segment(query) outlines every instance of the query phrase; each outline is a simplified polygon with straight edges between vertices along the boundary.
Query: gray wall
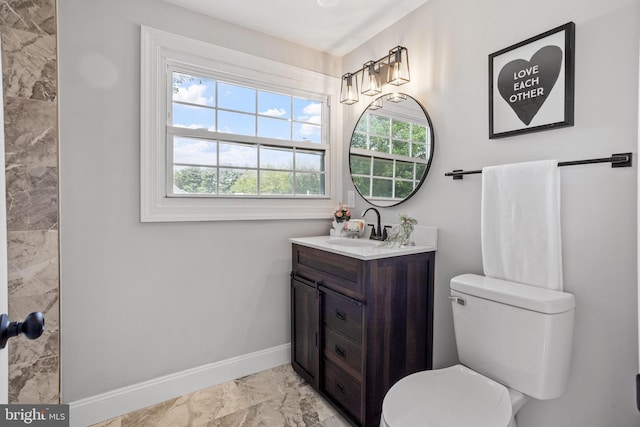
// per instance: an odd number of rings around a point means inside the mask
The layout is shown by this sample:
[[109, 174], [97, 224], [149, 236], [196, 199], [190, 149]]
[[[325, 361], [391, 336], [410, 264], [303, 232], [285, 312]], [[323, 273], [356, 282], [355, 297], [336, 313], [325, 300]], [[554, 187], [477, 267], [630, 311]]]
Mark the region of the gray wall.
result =
[[[442, 175], [452, 169], [549, 158], [563, 160], [607, 156], [615, 152], [637, 151], [639, 5], [637, 0], [565, 0], [511, 1], [433, 0], [350, 54], [340, 60], [180, 10], [159, 0], [124, 1], [66, 0], [59, 5], [61, 178], [62, 400], [68, 402], [174, 372], [288, 342], [288, 236], [325, 233], [329, 226], [322, 221], [164, 224], [139, 224], [139, 23], [337, 75], [351, 69], [399, 44], [409, 47], [413, 82], [405, 89], [423, 102], [435, 123], [437, 147], [432, 169], [420, 193], [404, 205], [383, 210], [383, 219], [394, 222], [399, 212], [415, 216], [420, 224], [440, 227], [436, 280], [435, 364], [437, 368], [457, 362], [448, 296], [448, 279], [462, 272], [482, 272], [479, 233], [480, 178], [476, 176], [456, 182]], [[578, 303], [571, 378], [566, 395], [554, 401], [529, 403], [521, 412], [519, 426], [637, 426], [640, 419], [634, 405], [634, 377], [638, 368], [636, 304], [636, 167], [613, 170], [605, 164], [562, 168], [563, 244], [566, 290], [575, 293]], [[576, 22], [576, 126], [569, 128], [490, 141], [487, 137], [487, 54], [567, 22]], [[345, 110], [345, 139], [364, 106], [362, 102]], [[358, 210], [368, 205], [358, 198]]]
[[160, 0], [65, 0], [59, 4], [61, 192], [61, 239], [62, 345], [61, 384], [64, 403], [198, 366], [289, 343], [289, 289], [290, 251], [287, 237], [328, 233], [330, 221], [279, 221], [140, 224], [139, 219], [140, 24], [215, 43], [333, 75], [339, 75], [340, 59], [184, 11]]
[[[343, 58], [345, 70], [358, 68], [366, 59], [379, 57], [388, 49], [399, 44], [409, 48], [412, 80], [405, 89], [423, 102], [434, 123], [437, 145], [431, 170], [419, 194], [405, 204], [384, 211], [385, 220], [394, 221], [400, 212], [411, 214], [422, 224], [440, 227], [436, 267], [434, 364], [439, 368], [457, 362], [450, 307], [447, 300], [449, 279], [458, 273], [482, 273], [479, 226], [481, 178], [475, 175], [456, 182], [443, 174], [453, 169], [474, 169], [490, 165], [552, 158], [568, 160], [608, 156], [613, 153], [637, 151], [640, 3], [636, 0], [550, 0], [520, 1], [430, 0], [423, 7]], [[577, 305], [573, 360], [568, 389], [563, 397], [553, 401], [528, 403], [520, 412], [518, 427], [563, 426], [639, 426], [640, 416], [635, 408], [634, 377], [638, 369], [637, 291], [636, 278], [636, 168], [612, 169], [607, 165], [562, 167], [562, 228], [565, 290], [576, 295]], [[488, 54], [570, 21], [576, 23], [575, 127], [495, 140], [488, 140]], [[364, 106], [362, 101], [344, 113], [345, 139]]]

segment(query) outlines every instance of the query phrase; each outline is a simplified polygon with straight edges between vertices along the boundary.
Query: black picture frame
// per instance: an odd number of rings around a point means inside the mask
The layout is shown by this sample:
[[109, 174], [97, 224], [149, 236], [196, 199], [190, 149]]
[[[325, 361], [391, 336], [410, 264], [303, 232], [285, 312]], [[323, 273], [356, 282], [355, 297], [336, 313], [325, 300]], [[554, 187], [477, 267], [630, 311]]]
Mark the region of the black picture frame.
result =
[[575, 24], [570, 22], [489, 55], [489, 138], [494, 139], [527, 133], [547, 130], [574, 125], [574, 74], [575, 52]]

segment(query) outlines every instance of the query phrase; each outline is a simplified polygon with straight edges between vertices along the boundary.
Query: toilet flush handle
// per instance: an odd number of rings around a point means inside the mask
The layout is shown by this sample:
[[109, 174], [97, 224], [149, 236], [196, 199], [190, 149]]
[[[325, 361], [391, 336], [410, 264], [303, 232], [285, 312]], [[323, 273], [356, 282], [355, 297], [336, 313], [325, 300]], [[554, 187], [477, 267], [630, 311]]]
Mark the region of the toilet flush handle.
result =
[[463, 298], [454, 296], [449, 296], [448, 298], [452, 301], [453, 301], [459, 304], [460, 305], [464, 306], [466, 305], [466, 301]]

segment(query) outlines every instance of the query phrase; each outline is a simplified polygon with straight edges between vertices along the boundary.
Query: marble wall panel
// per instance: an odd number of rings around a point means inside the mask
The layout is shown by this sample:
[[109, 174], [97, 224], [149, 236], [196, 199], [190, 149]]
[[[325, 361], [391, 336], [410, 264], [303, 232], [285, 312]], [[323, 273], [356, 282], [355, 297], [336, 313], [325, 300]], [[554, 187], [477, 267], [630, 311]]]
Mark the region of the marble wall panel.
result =
[[25, 0], [3, 0], [0, 4], [0, 25], [42, 34], [55, 35], [56, 31], [55, 9], [56, 5], [54, 0], [41, 1]]
[[30, 313], [34, 311], [41, 311], [45, 318], [45, 331], [41, 337], [36, 340], [28, 340], [23, 337], [11, 340], [9, 346], [9, 365], [29, 362], [33, 363], [36, 359], [53, 357], [59, 355], [59, 294], [57, 285], [59, 280], [58, 255], [58, 231], [9, 231], [8, 238], [9, 311], [10, 319], [22, 320]]
[[55, 0], [1, 0], [0, 5], [0, 32], [2, 36], [2, 69], [4, 97], [8, 243], [9, 313], [11, 320], [22, 321], [31, 311], [41, 311], [45, 317], [45, 332], [38, 340], [28, 340], [22, 336], [9, 341], [9, 403], [59, 403], [59, 299], [58, 164], [57, 107], [57, 68]]
[[57, 108], [55, 103], [12, 97], [5, 97], [4, 109], [5, 113], [5, 156], [6, 166], [8, 170], [25, 165], [33, 167], [57, 167], [58, 150], [57, 141]]
[[57, 168], [49, 167], [24, 165], [6, 171], [7, 189], [7, 222], [8, 230], [52, 230], [57, 229], [58, 201], [58, 172]]
[[56, 61], [56, 36], [39, 34], [5, 27], [1, 26], [3, 55], [3, 84], [5, 97], [18, 97], [30, 99], [45, 100], [53, 103], [57, 98]]
[[45, 295], [53, 291], [57, 291], [58, 271], [58, 231], [9, 231], [8, 236], [8, 269], [10, 277], [9, 284], [9, 298], [30, 297], [37, 295]]
[[49, 403], [54, 404], [59, 402], [59, 361], [58, 357], [40, 358], [34, 362], [30, 362], [11, 365], [9, 372], [9, 403], [38, 403], [45, 404]]

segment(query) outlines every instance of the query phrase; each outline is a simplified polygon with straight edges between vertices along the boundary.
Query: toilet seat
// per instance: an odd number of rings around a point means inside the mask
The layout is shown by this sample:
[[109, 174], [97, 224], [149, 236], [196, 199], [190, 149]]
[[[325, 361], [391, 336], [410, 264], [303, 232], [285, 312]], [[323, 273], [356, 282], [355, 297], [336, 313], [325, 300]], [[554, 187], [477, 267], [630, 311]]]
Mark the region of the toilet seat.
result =
[[383, 402], [381, 426], [388, 427], [507, 427], [512, 419], [512, 407], [509, 391], [506, 387], [462, 365], [456, 365], [448, 368], [415, 373], [400, 380], [388, 391]]

